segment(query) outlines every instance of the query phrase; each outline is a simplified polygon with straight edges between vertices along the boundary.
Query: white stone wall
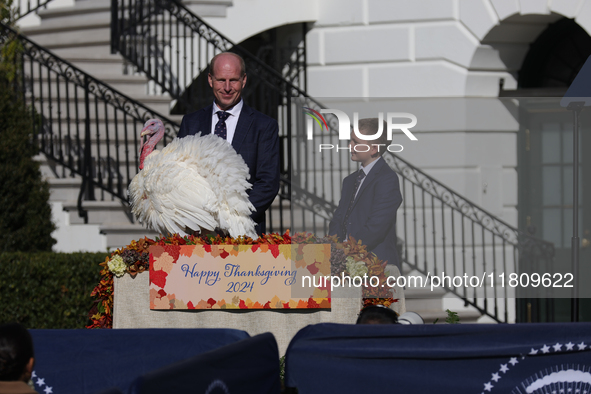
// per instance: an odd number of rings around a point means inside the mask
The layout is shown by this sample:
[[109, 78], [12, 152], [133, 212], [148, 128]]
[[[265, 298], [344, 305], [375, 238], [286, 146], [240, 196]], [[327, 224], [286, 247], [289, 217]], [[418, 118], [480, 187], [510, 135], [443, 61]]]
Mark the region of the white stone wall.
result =
[[[530, 45], [549, 24], [564, 16], [573, 17], [585, 28], [591, 15], [591, 1], [479, 0], [319, 0], [318, 17], [307, 37], [308, 61], [308, 92], [315, 97], [406, 97], [410, 98], [457, 97], [498, 97], [500, 79], [504, 80], [504, 89], [516, 89], [516, 76]], [[508, 129], [500, 118], [485, 116], [479, 119], [480, 125], [467, 123], [454, 128], [446, 124], [434, 125], [433, 115], [423, 114], [416, 129], [421, 131], [418, 142], [400, 155], [476, 203], [512, 224], [517, 225], [517, 121]], [[435, 116], [443, 122], [450, 120]]]

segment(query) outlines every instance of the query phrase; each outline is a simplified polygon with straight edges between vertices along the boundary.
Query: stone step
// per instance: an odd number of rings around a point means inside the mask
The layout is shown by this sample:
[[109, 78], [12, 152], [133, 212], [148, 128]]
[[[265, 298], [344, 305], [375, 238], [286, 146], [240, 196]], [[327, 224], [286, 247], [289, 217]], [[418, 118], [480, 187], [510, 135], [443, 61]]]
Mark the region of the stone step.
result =
[[[83, 201], [82, 205], [83, 209], [87, 211], [88, 219], [88, 224], [96, 224], [103, 225], [111, 223], [126, 223], [133, 224], [132, 215], [129, 207], [118, 199], [114, 201]], [[84, 219], [79, 217], [78, 210], [77, 201], [71, 200], [63, 203], [63, 210], [70, 213], [70, 224], [84, 224]]]
[[58, 48], [51, 51], [58, 57], [71, 61], [80, 60], [84, 61], [95, 60], [99, 61], [113, 57], [120, 60], [125, 61], [119, 54], [112, 54], [111, 51], [110, 42], [104, 45], [93, 46], [88, 48], [74, 47], [70, 48], [66, 47], [62, 48]]
[[32, 41], [39, 45], [51, 50], [58, 48], [66, 48], [110, 45], [110, 27], [105, 27], [99, 26], [97, 27], [91, 26], [82, 30], [78, 30], [54, 31], [46, 33], [35, 34], [25, 33]]
[[138, 240], [145, 237], [153, 239], [161, 235], [152, 230], [147, 229], [138, 224], [112, 223], [100, 225], [100, 232], [106, 235], [107, 240], [106, 242], [108, 248], [113, 249], [124, 247], [130, 244], [134, 240]]
[[233, 4], [233, 0], [184, 0], [183, 2], [192, 12], [201, 17], [225, 17], [227, 7], [231, 7]]
[[111, 3], [110, 0], [94, 0], [90, 1], [75, 1], [74, 6], [72, 7], [68, 7], [52, 8], [39, 10], [38, 13], [42, 20], [42, 24], [46, 23], [47, 20], [61, 18], [63, 17], [68, 18], [73, 17], [72, 20], [76, 19], [82, 15], [92, 13], [110, 11], [110, 7]]
[[92, 1], [76, 1], [74, 7], [69, 7], [53, 8], [45, 10], [40, 10], [38, 14], [42, 21], [40, 25], [36, 26], [31, 26], [22, 28], [22, 33], [30, 37], [59, 32], [76, 31], [91, 29], [102, 27], [110, 27], [111, 15], [110, 2], [103, 0], [94, 0]]
[[106, 236], [100, 234], [99, 225], [71, 225], [69, 222], [70, 215], [63, 211], [63, 205], [59, 202], [54, 201], [50, 203], [52, 210], [52, 218], [57, 228], [52, 235], [58, 242], [53, 248], [53, 251], [69, 253], [81, 251], [94, 252], [107, 252], [106, 240]]
[[[125, 65], [123, 59], [111, 56], [101, 60], [77, 58], [75, 59], [67, 59], [76, 67], [99, 80], [107, 84], [113, 86], [106, 79], [119, 81], [125, 81], [124, 76], [125, 78], [124, 71]], [[144, 85], [147, 83], [147, 79], [143, 78], [142, 84]], [[133, 76], [128, 76], [130, 81], [134, 80]], [[147, 89], [144, 86], [144, 90], [139, 92], [141, 94]], [[117, 88], [115, 89], [122, 90]]]
[[[106, 74], [102, 73], [103, 69], [98, 64], [96, 73], [91, 73], [82, 67], [81, 69], [91, 75], [96, 79], [127, 96], [139, 96], [146, 95], [147, 89], [147, 78], [140, 75], [123, 75], [120, 68], [117, 69], [117, 73]], [[33, 82], [36, 86], [34, 90], [28, 94], [38, 95], [40, 91], [38, 84], [43, 82], [43, 88], [44, 92], [48, 92], [50, 88], [54, 93], [59, 89], [61, 95], [65, 96], [66, 92], [73, 100], [76, 89], [79, 97], [84, 97], [83, 88], [72, 81], [66, 81], [60, 77], [59, 81], [56, 81], [55, 74], [51, 73], [51, 78], [48, 82], [46, 71], [43, 72], [42, 79], [38, 75], [38, 68], [35, 67]]]
[[49, 182], [50, 188], [50, 201], [66, 201], [77, 200], [80, 189], [82, 182], [80, 178], [69, 178], [50, 178], [46, 180]]
[[104, 75], [99, 72], [93, 73], [92, 74], [95, 78], [101, 81], [128, 96], [142, 96], [147, 94], [147, 78], [140, 75]]
[[[65, 89], [59, 91], [59, 101], [58, 99], [58, 91], [52, 90], [51, 95], [46, 91], [48, 87], [44, 87], [43, 95], [41, 95], [38, 87], [34, 90], [34, 95], [38, 112], [47, 118], [51, 116], [58, 120], [58, 115], [65, 117], [69, 111], [72, 117], [78, 112], [81, 119], [84, 109], [84, 96], [79, 90], [77, 101], [72, 93], [67, 100]], [[137, 94], [128, 96], [133, 100], [138, 102], [155, 113], [168, 118], [171, 107], [171, 100], [168, 95], [152, 96], [144, 94], [141, 95]], [[105, 102], [98, 100], [98, 119], [104, 118]], [[90, 113], [92, 117], [95, 110], [94, 95], [90, 95], [91, 103]], [[110, 114], [112, 114], [114, 107], [110, 105], [107, 105]], [[140, 107], [138, 111], [141, 117], [145, 111]], [[27, 99], [31, 100], [34, 96], [29, 94]], [[123, 112], [118, 111], [119, 116], [123, 117]], [[129, 105], [133, 107], [133, 101], [129, 101]], [[43, 106], [41, 106], [41, 100], [43, 100]], [[177, 116], [173, 118], [180, 119]]]

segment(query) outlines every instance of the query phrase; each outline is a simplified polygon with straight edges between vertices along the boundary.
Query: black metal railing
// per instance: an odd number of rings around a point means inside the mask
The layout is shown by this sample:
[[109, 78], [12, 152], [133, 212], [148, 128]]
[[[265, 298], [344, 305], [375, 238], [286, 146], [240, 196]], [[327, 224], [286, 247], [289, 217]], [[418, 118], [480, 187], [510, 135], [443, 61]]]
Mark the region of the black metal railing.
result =
[[4, 45], [10, 40], [18, 42], [20, 48], [19, 55], [14, 58], [14, 68], [18, 71], [17, 84], [20, 94], [25, 100], [31, 111], [31, 116], [40, 150], [48, 159], [60, 165], [55, 171], [56, 177], [62, 178], [80, 176], [82, 181], [78, 202], [79, 213], [86, 219], [82, 200], [103, 200], [116, 198], [127, 204], [127, 186], [138, 170], [138, 134], [145, 120], [156, 117], [163, 120], [166, 130], [163, 145], [172, 140], [178, 131], [179, 125], [96, 79], [19, 34], [6, 25], [0, 24], [0, 42]]

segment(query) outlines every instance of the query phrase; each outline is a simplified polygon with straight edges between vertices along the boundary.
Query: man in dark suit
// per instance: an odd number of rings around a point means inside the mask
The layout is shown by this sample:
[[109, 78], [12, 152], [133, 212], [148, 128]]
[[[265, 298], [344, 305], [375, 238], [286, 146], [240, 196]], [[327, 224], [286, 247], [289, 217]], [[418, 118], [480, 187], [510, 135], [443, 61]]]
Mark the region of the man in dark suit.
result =
[[[376, 254], [378, 258], [396, 266], [400, 269], [400, 264], [397, 250], [396, 221], [397, 210], [402, 201], [399, 184], [398, 176], [388, 165], [382, 157], [388, 144], [386, 133], [386, 125], [383, 125], [381, 137], [376, 140], [362, 140], [352, 132], [350, 144], [351, 152], [351, 160], [361, 163], [361, 169], [345, 178], [342, 185], [341, 198], [329, 226], [329, 234], [338, 236], [341, 241], [352, 237], [356, 240], [361, 240], [368, 250]], [[378, 118], [360, 119], [358, 126], [360, 134], [367, 135], [376, 134], [379, 124]]]
[[180, 138], [200, 132], [204, 135], [214, 133], [230, 142], [238, 154], [242, 156], [250, 170], [250, 177], [249, 182], [253, 185], [249, 193], [249, 199], [256, 209], [251, 215], [256, 224], [256, 231], [260, 236], [265, 230], [265, 212], [271, 204], [278, 193], [280, 174], [278, 123], [273, 119], [247, 106], [241, 98], [241, 92], [246, 83], [246, 78], [244, 60], [236, 54], [225, 52], [217, 55], [210, 61], [210, 72], [208, 80], [215, 97], [214, 103], [200, 110], [184, 116], [181, 125], [178, 136]]

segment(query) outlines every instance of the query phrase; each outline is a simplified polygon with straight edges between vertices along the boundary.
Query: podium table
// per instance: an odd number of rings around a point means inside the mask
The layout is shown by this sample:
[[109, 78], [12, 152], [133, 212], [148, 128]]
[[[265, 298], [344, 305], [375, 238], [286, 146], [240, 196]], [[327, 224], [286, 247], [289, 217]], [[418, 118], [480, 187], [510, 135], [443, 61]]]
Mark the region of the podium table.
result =
[[114, 297], [113, 328], [232, 328], [246, 331], [252, 336], [267, 332], [271, 332], [277, 340], [280, 355], [284, 355], [290, 341], [300, 329], [310, 324], [325, 323], [331, 323], [354, 324], [362, 305], [360, 288], [336, 289], [331, 300], [332, 306], [331, 311], [314, 309], [302, 310], [155, 310], [150, 310], [149, 293], [149, 272], [144, 272], [132, 278], [128, 275], [114, 279]]

